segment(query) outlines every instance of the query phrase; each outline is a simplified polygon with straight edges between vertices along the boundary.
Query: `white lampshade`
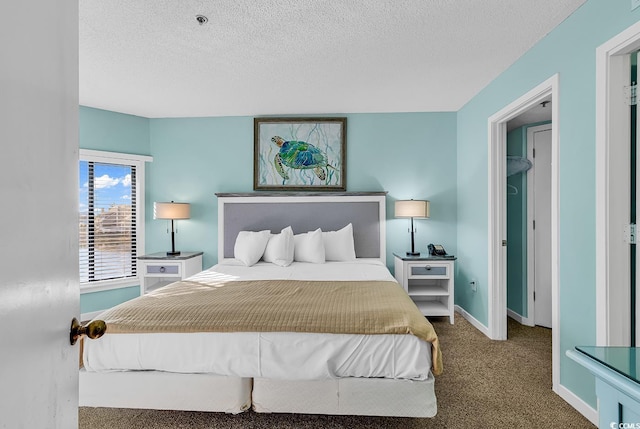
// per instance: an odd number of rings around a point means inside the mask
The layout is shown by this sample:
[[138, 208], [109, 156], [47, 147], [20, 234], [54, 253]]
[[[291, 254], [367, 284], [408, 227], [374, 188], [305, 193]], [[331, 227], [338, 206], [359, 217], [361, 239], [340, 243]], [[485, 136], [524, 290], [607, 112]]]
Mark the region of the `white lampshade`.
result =
[[186, 203], [164, 202], [154, 202], [154, 219], [171, 219], [175, 220], [180, 219], [190, 219], [190, 204]]
[[400, 218], [429, 218], [429, 201], [423, 200], [399, 200], [395, 202], [395, 217]]

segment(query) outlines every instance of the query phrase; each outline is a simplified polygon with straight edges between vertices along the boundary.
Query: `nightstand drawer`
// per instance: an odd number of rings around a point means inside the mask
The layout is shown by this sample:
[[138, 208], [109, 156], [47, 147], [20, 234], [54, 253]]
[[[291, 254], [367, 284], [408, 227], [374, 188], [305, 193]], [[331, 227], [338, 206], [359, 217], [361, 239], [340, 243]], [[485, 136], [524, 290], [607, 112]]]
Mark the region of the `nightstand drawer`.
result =
[[176, 265], [170, 264], [164, 265], [146, 265], [146, 275], [173, 275], [180, 276], [180, 269], [181, 265], [177, 264]]
[[184, 279], [202, 271], [202, 258], [203, 252], [182, 252], [178, 255], [167, 255], [164, 251], [138, 257], [139, 261], [140, 295], [143, 295], [174, 282]]
[[441, 265], [423, 264], [418, 265], [410, 265], [409, 278], [416, 277], [431, 277], [448, 278], [448, 266]]

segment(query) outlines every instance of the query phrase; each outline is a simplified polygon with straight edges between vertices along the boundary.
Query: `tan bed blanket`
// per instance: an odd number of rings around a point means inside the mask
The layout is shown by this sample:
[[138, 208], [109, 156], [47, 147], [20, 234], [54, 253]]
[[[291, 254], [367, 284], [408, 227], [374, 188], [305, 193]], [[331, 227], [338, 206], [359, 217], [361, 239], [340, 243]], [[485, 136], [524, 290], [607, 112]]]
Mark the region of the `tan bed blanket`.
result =
[[432, 344], [432, 370], [435, 375], [442, 373], [442, 359], [437, 336], [432, 326], [415, 305], [398, 283], [391, 281], [316, 281], [282, 280], [236, 281], [221, 280], [204, 282], [184, 281], [177, 282], [115, 307], [100, 315], [108, 324], [107, 333], [208, 332], [288, 332], [354, 334], [411, 334]]

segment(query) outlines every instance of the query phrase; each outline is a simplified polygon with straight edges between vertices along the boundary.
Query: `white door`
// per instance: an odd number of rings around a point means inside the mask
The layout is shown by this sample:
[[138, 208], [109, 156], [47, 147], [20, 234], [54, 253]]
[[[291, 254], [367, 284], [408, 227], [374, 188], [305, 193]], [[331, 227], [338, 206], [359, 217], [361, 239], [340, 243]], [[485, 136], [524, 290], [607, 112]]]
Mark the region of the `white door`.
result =
[[77, 427], [78, 389], [78, 346], [69, 345], [69, 328], [72, 316], [79, 316], [77, 159], [78, 147], [78, 1], [29, 0], [0, 2], [0, 51], [3, 57], [0, 72], [0, 198], [0, 367], [0, 427], [15, 429], [68, 429]]
[[533, 153], [533, 167], [530, 171], [529, 181], [533, 186], [528, 186], [530, 194], [529, 202], [533, 201], [533, 208], [528, 212], [533, 214], [533, 238], [533, 248], [534, 256], [533, 260], [534, 320], [535, 325], [551, 328], [552, 324], [551, 250], [551, 124], [542, 126], [530, 128], [528, 134], [528, 144]]

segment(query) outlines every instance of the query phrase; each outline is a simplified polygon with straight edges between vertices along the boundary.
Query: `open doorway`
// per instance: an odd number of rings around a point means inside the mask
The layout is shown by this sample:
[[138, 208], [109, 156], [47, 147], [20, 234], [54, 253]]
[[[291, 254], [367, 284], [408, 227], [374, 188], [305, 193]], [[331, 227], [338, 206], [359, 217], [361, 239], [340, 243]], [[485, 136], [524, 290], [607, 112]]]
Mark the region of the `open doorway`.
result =
[[559, 174], [558, 119], [558, 92], [559, 78], [556, 74], [516, 100], [489, 118], [488, 124], [489, 132], [488, 146], [489, 160], [489, 181], [488, 185], [489, 207], [488, 267], [489, 295], [489, 332], [492, 339], [507, 340], [507, 260], [506, 207], [507, 203], [506, 156], [507, 123], [547, 100], [551, 100], [551, 120], [554, 125], [551, 131], [551, 151], [550, 234], [551, 310], [552, 344], [552, 369], [553, 389], [557, 394], [559, 385], [559, 332], [558, 325], [559, 315], [558, 298], [559, 294], [558, 246], [558, 178]]
[[552, 328], [551, 255], [551, 149], [552, 119], [551, 95], [542, 101], [516, 117], [508, 121], [506, 146], [507, 164], [506, 218], [507, 226], [507, 316], [524, 325]]

